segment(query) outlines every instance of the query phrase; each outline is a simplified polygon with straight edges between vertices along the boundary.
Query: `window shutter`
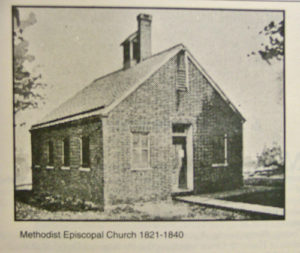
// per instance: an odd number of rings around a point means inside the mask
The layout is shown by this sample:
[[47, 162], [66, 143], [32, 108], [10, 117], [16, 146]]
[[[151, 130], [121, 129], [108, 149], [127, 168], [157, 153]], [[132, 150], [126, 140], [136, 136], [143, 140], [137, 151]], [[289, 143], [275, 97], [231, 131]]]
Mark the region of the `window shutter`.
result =
[[70, 166], [70, 143], [69, 138], [65, 138], [63, 142], [63, 146], [64, 158], [64, 166]]
[[48, 144], [48, 165], [53, 165], [54, 161], [54, 152], [53, 141], [49, 141]]
[[85, 167], [89, 167], [90, 165], [90, 151], [89, 142], [89, 138], [90, 137], [86, 136], [82, 138], [82, 166]]

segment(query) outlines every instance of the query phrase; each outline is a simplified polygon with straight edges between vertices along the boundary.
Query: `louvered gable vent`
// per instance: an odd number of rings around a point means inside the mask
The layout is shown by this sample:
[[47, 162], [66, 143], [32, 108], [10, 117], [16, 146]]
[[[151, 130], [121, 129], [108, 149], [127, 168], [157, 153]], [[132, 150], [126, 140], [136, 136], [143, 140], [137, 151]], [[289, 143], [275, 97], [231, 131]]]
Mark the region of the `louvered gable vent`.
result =
[[188, 65], [186, 52], [187, 51], [183, 50], [177, 54], [177, 70], [176, 85], [176, 89], [179, 90], [186, 91], [188, 88]]

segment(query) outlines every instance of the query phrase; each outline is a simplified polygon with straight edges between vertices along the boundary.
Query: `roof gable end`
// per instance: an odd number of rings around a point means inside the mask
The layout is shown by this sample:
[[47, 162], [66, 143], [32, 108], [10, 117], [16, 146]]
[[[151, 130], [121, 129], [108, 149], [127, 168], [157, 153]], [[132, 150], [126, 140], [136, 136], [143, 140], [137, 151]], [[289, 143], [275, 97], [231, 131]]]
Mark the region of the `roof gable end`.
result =
[[179, 44], [167, 50], [168, 51], [177, 48], [177, 50], [174, 50], [174, 52], [164, 59], [159, 65], [155, 66], [150, 70], [148, 74], [137, 81], [135, 85], [132, 86], [129, 90], [116, 100], [109, 106], [104, 109], [102, 113], [103, 116], [107, 116], [107, 114], [111, 111], [119, 104], [131, 94], [137, 90], [140, 86], [141, 85], [146, 81], [154, 74], [164, 65], [174, 56], [183, 49], [185, 48], [183, 44]]
[[213, 79], [200, 64], [196, 59], [190, 52], [187, 48], [185, 48], [188, 57], [197, 68], [203, 75], [206, 78], [208, 82], [212, 87], [220, 96], [224, 101], [224, 102], [228, 104], [233, 111], [234, 112], [240, 117], [243, 122], [245, 122], [246, 121], [242, 114], [239, 111], [218, 85]]

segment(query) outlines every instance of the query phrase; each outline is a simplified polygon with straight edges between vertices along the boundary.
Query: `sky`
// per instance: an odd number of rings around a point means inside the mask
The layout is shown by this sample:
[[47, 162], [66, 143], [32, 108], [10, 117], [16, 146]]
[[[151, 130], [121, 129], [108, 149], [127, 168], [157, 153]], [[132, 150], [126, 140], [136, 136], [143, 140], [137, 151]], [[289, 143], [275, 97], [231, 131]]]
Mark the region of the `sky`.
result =
[[33, 11], [37, 21], [34, 25], [26, 27], [23, 34], [24, 38], [29, 41], [29, 53], [35, 56], [35, 61], [27, 65], [27, 68], [42, 74], [42, 81], [48, 85], [43, 91], [46, 96], [44, 103], [40, 105], [38, 109], [27, 111], [19, 114], [17, 120], [26, 122], [25, 126], [16, 129], [16, 147], [22, 150], [24, 154], [30, 155], [30, 135], [27, 129], [46, 114], [98, 77], [122, 68], [122, 48], [120, 44], [129, 35], [137, 30], [137, 23], [136, 16], [140, 13], [152, 14], [152, 54], [156, 53], [180, 43], [184, 44], [208, 73], [217, 83], [246, 119], [244, 126], [244, 159], [255, 158], [257, 153], [261, 152], [264, 146], [269, 146], [276, 142], [283, 146], [283, 61], [272, 61], [271, 65], [262, 60], [258, 55], [247, 57], [248, 54], [259, 49], [262, 42], [267, 42], [266, 38], [258, 33], [272, 21], [278, 22], [283, 19], [282, 13], [274, 12], [197, 10], [129, 9], [107, 9], [93, 8], [87, 9], [73, 8], [20, 8], [20, 19], [26, 19]]

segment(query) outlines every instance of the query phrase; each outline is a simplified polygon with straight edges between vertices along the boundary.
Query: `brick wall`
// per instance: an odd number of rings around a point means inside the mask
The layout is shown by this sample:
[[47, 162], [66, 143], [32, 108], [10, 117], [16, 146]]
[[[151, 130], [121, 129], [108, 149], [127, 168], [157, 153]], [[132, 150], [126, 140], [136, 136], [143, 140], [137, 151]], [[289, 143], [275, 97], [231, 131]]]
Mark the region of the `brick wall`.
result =
[[[202, 110], [197, 116], [197, 127], [194, 133], [194, 193], [209, 192], [220, 190], [232, 189], [241, 186], [243, 183], [242, 173], [243, 147], [243, 132], [242, 128], [243, 124], [241, 119], [208, 83], [208, 82], [194, 65], [190, 62], [189, 66], [191, 87], [196, 86], [200, 89], [201, 104]], [[211, 166], [215, 163], [213, 148], [212, 144], [214, 136], [222, 135], [227, 134], [227, 156], [228, 166], [219, 166], [215, 167]]]
[[[61, 196], [64, 198], [70, 197], [87, 201], [92, 201], [99, 204], [103, 204], [103, 165], [102, 124], [99, 118], [90, 119], [74, 122], [32, 131], [32, 151], [33, 155], [32, 159], [33, 163], [33, 191], [40, 193], [48, 193]], [[80, 171], [79, 168], [81, 165], [80, 157], [81, 152], [80, 145], [80, 140], [82, 136], [90, 136], [90, 171]], [[63, 163], [62, 150], [62, 142], [65, 137], [70, 137], [70, 170], [62, 170]], [[48, 151], [47, 143], [50, 139], [54, 144], [54, 164], [53, 169], [47, 169]], [[36, 168], [36, 165], [40, 165], [40, 168]], [[37, 157], [41, 154], [41, 158]]]
[[141, 61], [150, 56], [151, 56], [151, 23], [152, 17], [149, 15], [142, 14], [137, 17], [138, 23], [138, 35], [137, 37], [139, 45], [139, 61]]
[[[197, 128], [197, 131], [194, 136], [194, 169], [195, 167], [194, 177], [195, 193], [205, 192], [210, 192], [220, 190], [232, 189], [242, 185], [243, 181], [242, 174], [242, 151], [243, 147], [242, 142], [242, 124], [240, 120], [224, 103], [218, 95], [214, 93], [209, 103], [204, 103], [203, 110], [197, 119], [197, 124], [202, 127]], [[218, 135], [222, 135], [227, 134], [227, 160], [228, 166], [222, 166], [222, 165], [214, 167], [211, 165], [216, 164], [213, 149], [213, 138]]]
[[[176, 61], [176, 56], [170, 62], [165, 65], [134, 92], [115, 108], [103, 122], [104, 142], [104, 152], [105, 200], [109, 203], [123, 202], [142, 199], [148, 199], [167, 198], [171, 192], [171, 180], [173, 154], [170, 148], [172, 144], [170, 120], [173, 99], [172, 86], [175, 85]], [[131, 165], [131, 131], [144, 132], [149, 132], [150, 146], [150, 163], [151, 169], [147, 170], [132, 170]]]
[[[106, 118], [83, 120], [34, 131], [32, 133], [33, 163], [38, 153], [42, 152], [41, 169], [33, 169], [33, 186], [36, 191], [50, 192], [68, 197], [72, 196], [101, 203], [106, 202], [107, 204], [140, 200], [157, 199], [164, 199], [170, 197], [172, 189], [172, 177], [177, 158], [172, 143], [172, 124], [177, 123], [189, 124], [193, 132], [194, 193], [213, 191], [233, 188], [242, 184], [242, 121], [223, 100], [208, 82], [192, 62], [188, 61], [189, 83], [187, 91], [180, 91], [179, 95], [176, 89], [178, 65], [177, 55], [175, 56], [135, 91], [117, 106]], [[131, 144], [132, 132], [145, 132], [149, 134], [150, 148], [150, 168], [142, 170], [133, 170], [131, 163]], [[227, 133], [228, 139], [228, 166], [213, 167], [214, 159], [212, 140], [213, 135]], [[91, 172], [82, 172], [78, 170], [80, 163], [80, 152], [78, 140], [83, 135], [89, 135], [91, 148]], [[71, 137], [70, 171], [61, 171], [62, 159], [60, 151], [62, 139], [67, 136]], [[47, 162], [47, 148], [46, 143], [50, 138], [54, 143], [54, 170], [45, 169]]]
[[[157, 72], [153, 75], [132, 94], [121, 103], [110, 113], [109, 117], [103, 120], [104, 138], [104, 154], [105, 200], [109, 203], [126, 202], [141, 199], [166, 198], [170, 196], [172, 185], [172, 174], [176, 161], [175, 152], [172, 145], [172, 123], [186, 123], [191, 125], [193, 130], [194, 170], [194, 189], [196, 193], [231, 188], [241, 185], [242, 175], [242, 125], [241, 120], [220, 97], [194, 65], [189, 61], [189, 89], [180, 93], [180, 100], [177, 105], [178, 96], [176, 89], [177, 56], [175, 56]], [[150, 160], [151, 170], [133, 170], [131, 166], [131, 135], [132, 131], [149, 132], [150, 140]], [[210, 137], [214, 134], [224, 131], [228, 134], [228, 167], [212, 167], [213, 161], [212, 147]]]
[[[191, 111], [195, 112], [196, 123], [194, 128], [193, 139], [194, 161], [194, 192], [197, 193], [209, 192], [236, 188], [242, 185], [243, 181], [242, 174], [243, 143], [242, 120], [221, 97], [208, 82], [195, 65], [190, 62], [189, 65], [190, 91], [191, 95], [185, 94], [181, 108], [182, 114]], [[213, 146], [213, 137], [225, 134], [227, 135], [227, 160], [228, 166], [220, 166], [214, 167], [215, 161]], [[198, 112], [197, 108], [201, 108]]]

